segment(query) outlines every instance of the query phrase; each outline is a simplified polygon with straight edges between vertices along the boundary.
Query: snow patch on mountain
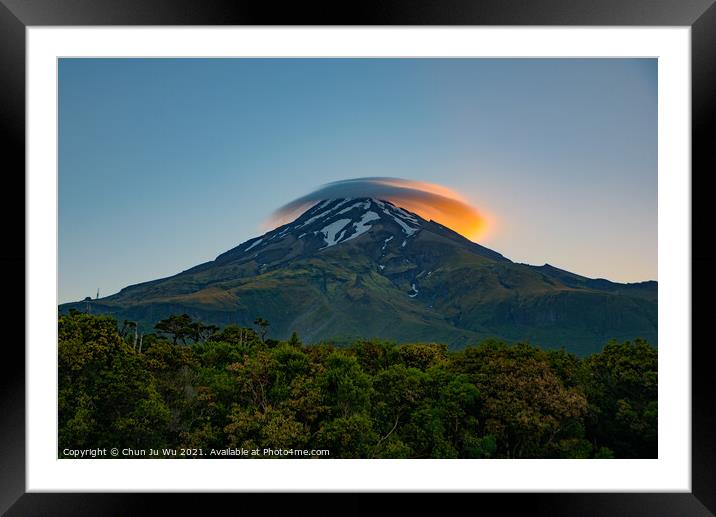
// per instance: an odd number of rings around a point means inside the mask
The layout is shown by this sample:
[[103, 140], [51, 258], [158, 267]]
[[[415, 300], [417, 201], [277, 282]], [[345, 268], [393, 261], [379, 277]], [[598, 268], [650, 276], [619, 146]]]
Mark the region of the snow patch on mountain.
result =
[[263, 238], [260, 238], [257, 240], [244, 250], [246, 252], [250, 250], [259, 244], [263, 241]]
[[368, 201], [356, 203], [338, 212], [339, 215], [342, 214], [346, 213], [356, 208], [362, 207], [364, 210], [368, 210], [371, 206], [371, 200], [368, 200]]
[[355, 238], [370, 230], [372, 225], [367, 224], [372, 221], [379, 220], [380, 216], [376, 213], [372, 211], [366, 211], [362, 216], [360, 221], [353, 224], [356, 231], [350, 236], [346, 238], [344, 242]]
[[310, 218], [306, 221], [297, 227], [297, 228], [301, 228], [311, 224], [316, 221], [325, 217], [331, 212], [329, 209], [328, 211], [322, 212]]
[[340, 219], [330, 224], [322, 229], [321, 232], [324, 236], [324, 239], [327, 245], [322, 249], [333, 246], [338, 243], [345, 232], [341, 233], [341, 236], [337, 239], [336, 237], [339, 232], [344, 229], [347, 224], [351, 222], [351, 219]]
[[353, 198], [345, 198], [334, 206], [331, 210], [335, 210], [339, 208], [349, 202], [352, 201]]
[[330, 204], [332, 200], [330, 199], [328, 199], [321, 203], [316, 209], [316, 210], [320, 210], [324, 208], [329, 204]]
[[401, 208], [399, 207], [394, 207], [397, 216], [401, 218], [409, 221], [413, 223], [418, 224], [419, 222], [413, 215], [407, 212]]
[[[320, 204], [315, 210], [316, 211], [312, 210], [309, 212], [314, 214], [313, 216], [295, 228], [301, 228], [311, 224], [316, 221], [324, 218], [342, 206], [349, 202], [353, 198], [347, 198], [340, 201], [326, 211], [320, 211], [335, 200], [328, 200]], [[345, 212], [343, 211], [338, 213], [341, 214]]]
[[390, 213], [387, 215], [391, 215], [393, 219], [396, 223], [400, 225], [404, 232], [409, 236], [415, 233], [418, 229], [410, 226], [402, 220]]

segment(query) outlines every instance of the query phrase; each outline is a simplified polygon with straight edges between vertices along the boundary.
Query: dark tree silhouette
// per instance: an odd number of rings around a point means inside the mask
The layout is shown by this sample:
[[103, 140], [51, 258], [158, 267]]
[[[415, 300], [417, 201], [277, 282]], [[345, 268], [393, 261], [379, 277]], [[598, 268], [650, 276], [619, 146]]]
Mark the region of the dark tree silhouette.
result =
[[258, 326], [260, 330], [259, 329], [260, 336], [262, 341], [265, 341], [265, 337], [268, 331], [268, 326], [269, 328], [270, 324], [266, 319], [259, 317], [254, 321], [254, 324]]
[[203, 342], [210, 338], [220, 329], [215, 325], [204, 325], [198, 321], [190, 324], [192, 330], [191, 337], [195, 342]]
[[186, 344], [186, 339], [194, 334], [194, 329], [192, 326], [192, 321], [190, 316], [186, 314], [180, 315], [173, 315], [157, 323], [154, 328], [161, 333], [169, 335], [172, 339], [174, 345], [176, 345], [179, 340], [184, 344]]

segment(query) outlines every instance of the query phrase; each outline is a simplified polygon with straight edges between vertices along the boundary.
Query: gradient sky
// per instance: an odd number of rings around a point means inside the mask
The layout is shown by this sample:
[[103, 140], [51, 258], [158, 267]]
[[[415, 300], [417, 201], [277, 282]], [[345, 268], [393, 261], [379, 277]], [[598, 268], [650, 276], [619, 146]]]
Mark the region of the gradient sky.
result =
[[371, 176], [397, 177], [443, 185], [459, 193], [490, 218], [490, 230], [479, 242], [515, 261], [540, 265], [546, 263], [586, 276], [629, 282], [657, 279], [657, 63], [655, 59], [61, 59], [59, 65], [59, 302], [74, 301], [97, 293], [104, 297], [130, 284], [168, 276], [203, 262], [265, 231], [262, 225], [274, 210], [330, 181]]

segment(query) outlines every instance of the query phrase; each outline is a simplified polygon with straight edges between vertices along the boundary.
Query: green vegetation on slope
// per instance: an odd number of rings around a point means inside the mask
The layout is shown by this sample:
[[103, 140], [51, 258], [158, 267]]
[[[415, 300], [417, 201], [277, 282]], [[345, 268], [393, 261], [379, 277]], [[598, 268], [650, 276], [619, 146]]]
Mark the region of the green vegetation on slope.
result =
[[295, 332], [287, 342], [268, 339], [269, 321], [256, 319], [257, 330], [232, 326], [219, 331], [182, 315], [168, 318], [156, 324], [157, 334], [139, 335], [130, 321], [118, 326], [114, 318], [73, 312], [59, 317], [59, 457], [64, 449], [105, 448], [253, 448], [329, 449], [331, 458], [651, 458], [657, 455], [657, 351], [644, 341], [609, 343], [602, 351], [581, 359], [562, 350], [544, 350], [522, 344], [510, 346], [494, 340], [453, 353], [442, 343], [399, 345], [380, 341], [358, 341], [343, 349], [327, 344], [303, 345]]
[[[234, 324], [249, 326], [258, 314], [271, 321], [274, 338], [286, 339], [296, 330], [308, 343], [330, 339], [343, 344], [376, 337], [402, 343], [437, 341], [454, 350], [492, 337], [510, 342], [526, 342], [554, 349], [564, 347], [582, 357], [597, 352], [608, 339], [631, 340], [640, 337], [657, 346], [657, 283], [619, 284], [600, 279], [590, 279], [547, 265], [538, 267], [515, 263], [432, 223], [424, 222], [423, 229], [408, 238], [392, 232], [383, 222], [357, 238], [335, 246], [311, 250], [306, 241], [290, 235], [274, 240], [262, 251], [232, 254], [173, 276], [133, 286], [102, 299], [89, 301], [93, 313], [113, 314], [116, 318], [137, 321], [147, 331], [158, 320], [182, 313], [219, 326]], [[63, 314], [73, 309], [86, 310], [87, 301], [60, 305]]]

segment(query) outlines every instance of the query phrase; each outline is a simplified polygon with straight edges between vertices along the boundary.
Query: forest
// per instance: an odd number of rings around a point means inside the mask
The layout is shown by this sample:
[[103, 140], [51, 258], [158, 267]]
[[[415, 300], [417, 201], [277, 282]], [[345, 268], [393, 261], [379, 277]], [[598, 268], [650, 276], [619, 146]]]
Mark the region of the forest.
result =
[[[153, 333], [139, 335], [136, 323], [72, 310], [58, 319], [58, 458], [66, 457], [65, 449], [112, 448], [161, 451], [182, 449], [206, 451], [230, 448], [255, 449], [313, 449], [330, 451], [321, 458], [657, 458], [657, 350], [644, 340], [606, 343], [602, 351], [580, 358], [566, 351], [489, 340], [454, 351], [439, 343], [398, 344], [377, 340], [359, 340], [346, 347], [326, 343], [304, 344], [295, 332], [287, 341], [270, 339], [270, 322], [257, 317], [254, 328], [206, 326], [183, 313], [158, 322]], [[159, 457], [175, 457], [160, 451]]]

